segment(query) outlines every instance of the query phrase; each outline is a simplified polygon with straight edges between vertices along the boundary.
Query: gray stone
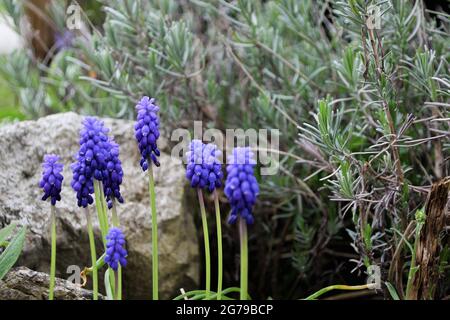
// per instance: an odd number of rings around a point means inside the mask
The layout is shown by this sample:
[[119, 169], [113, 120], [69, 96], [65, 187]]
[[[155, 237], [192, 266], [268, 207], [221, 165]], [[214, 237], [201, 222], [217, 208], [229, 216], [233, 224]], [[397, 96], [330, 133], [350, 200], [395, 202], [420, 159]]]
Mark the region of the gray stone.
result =
[[[0, 127], [0, 227], [15, 221], [28, 227], [26, 242], [21, 257], [16, 265], [26, 266], [34, 270], [48, 272], [50, 258], [50, 204], [41, 200], [42, 193], [38, 186], [44, 154], [53, 153], [60, 155], [64, 166], [64, 177], [62, 193], [62, 201], [57, 203], [57, 277], [68, 278], [67, 267], [73, 264], [82, 267], [90, 265], [90, 253], [84, 212], [77, 207], [75, 195], [70, 186], [72, 175], [70, 165], [78, 149], [79, 132], [83, 117], [74, 113], [65, 113], [50, 116], [34, 121], [26, 121]], [[199, 248], [191, 210], [186, 202], [184, 171], [182, 164], [168, 155], [168, 142], [161, 137], [159, 144], [162, 151], [160, 159], [161, 167], [154, 169], [155, 175], [159, 232], [160, 291], [162, 298], [170, 298], [179, 294], [179, 287], [189, 290], [197, 287], [199, 276]], [[133, 121], [104, 119], [105, 125], [111, 129], [111, 134], [120, 146], [120, 158], [123, 164], [124, 176], [122, 188], [125, 204], [118, 204], [118, 214], [127, 239], [127, 246], [129, 254], [129, 263], [124, 271], [124, 296], [133, 299], [151, 298], [151, 221], [148, 190], [148, 178], [139, 165], [139, 153], [134, 137]], [[102, 250], [101, 239], [96, 218], [95, 217], [98, 257]], [[91, 206], [89, 211], [95, 216], [95, 207]]]
[[[25, 267], [20, 267], [12, 270], [7, 274], [3, 280], [0, 280], [0, 300], [48, 300], [49, 290], [49, 280], [50, 278], [48, 274], [31, 270]], [[54, 300], [92, 300], [93, 296], [92, 291], [86, 290], [75, 284], [64, 279], [56, 278], [55, 280], [54, 295]], [[99, 294], [99, 300], [105, 299], [105, 297]]]

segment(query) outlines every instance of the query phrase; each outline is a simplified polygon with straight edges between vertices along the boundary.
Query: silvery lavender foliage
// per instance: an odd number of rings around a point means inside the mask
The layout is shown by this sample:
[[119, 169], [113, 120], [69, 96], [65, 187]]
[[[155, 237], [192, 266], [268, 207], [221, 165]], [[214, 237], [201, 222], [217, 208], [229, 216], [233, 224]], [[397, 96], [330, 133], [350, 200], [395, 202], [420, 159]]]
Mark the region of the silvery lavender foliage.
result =
[[108, 157], [106, 160], [106, 175], [104, 175], [103, 180], [104, 191], [108, 207], [110, 209], [112, 208], [114, 199], [121, 203], [125, 202], [120, 192], [120, 186], [122, 182], [123, 176], [123, 172], [121, 162], [119, 158], [119, 146], [113, 139], [109, 139], [109, 146]]
[[150, 160], [157, 166], [161, 165], [160, 164], [156, 156], [160, 156], [160, 152], [157, 146], [157, 140], [160, 136], [159, 129], [159, 118], [157, 114], [160, 108], [155, 103], [155, 99], [145, 96], [137, 103], [136, 108], [138, 113], [135, 128], [135, 135], [142, 157], [140, 164], [143, 170], [146, 171], [149, 165], [148, 161]]
[[60, 201], [61, 197], [60, 195], [63, 178], [62, 172], [63, 168], [63, 164], [58, 162], [60, 158], [55, 154], [44, 155], [44, 161], [42, 165], [43, 169], [42, 178], [39, 184], [39, 186], [43, 189], [44, 193], [42, 200], [46, 200], [50, 197], [52, 206], [56, 204], [56, 201]]
[[221, 151], [213, 144], [205, 144], [198, 140], [192, 140], [189, 147], [189, 151], [185, 154], [188, 162], [186, 170], [186, 177], [191, 183], [192, 187], [201, 189], [206, 188], [211, 192], [216, 188], [221, 187], [222, 183], [223, 173], [221, 168], [221, 164], [218, 158], [221, 156]]
[[104, 127], [104, 123], [94, 117], [86, 117], [83, 123], [83, 127], [80, 133], [80, 148], [76, 158], [76, 162], [72, 164], [73, 178], [71, 185], [77, 194], [78, 206], [85, 207], [93, 203], [93, 199], [91, 195], [94, 191], [93, 180], [95, 179], [101, 181], [109, 176], [106, 161], [109, 157], [110, 143], [107, 135], [108, 129]]
[[253, 157], [253, 152], [248, 148], [238, 147], [233, 149], [232, 154], [228, 157], [227, 176], [224, 192], [230, 202], [232, 210], [227, 223], [233, 224], [235, 223], [239, 215], [246, 220], [247, 224], [253, 224], [254, 220], [252, 213], [252, 208], [256, 201], [256, 198], [259, 193], [259, 186], [254, 174], [254, 169], [256, 162]]
[[105, 262], [115, 271], [117, 271], [120, 262], [120, 266], [125, 267], [127, 263], [126, 256], [127, 258], [127, 251], [125, 248], [125, 236], [119, 228], [113, 228], [110, 229], [106, 237], [107, 240]]

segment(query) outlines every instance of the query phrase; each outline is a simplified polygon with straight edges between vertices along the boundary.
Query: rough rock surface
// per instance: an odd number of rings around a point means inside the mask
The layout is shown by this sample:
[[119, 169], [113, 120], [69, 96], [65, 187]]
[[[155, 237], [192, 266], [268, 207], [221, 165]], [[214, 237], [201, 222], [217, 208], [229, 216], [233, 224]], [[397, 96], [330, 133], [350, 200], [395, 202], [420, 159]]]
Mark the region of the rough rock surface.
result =
[[[82, 268], [90, 264], [90, 257], [85, 215], [76, 205], [75, 195], [70, 186], [72, 175], [70, 165], [78, 148], [79, 133], [83, 117], [74, 113], [66, 113], [49, 116], [35, 121], [21, 122], [0, 127], [0, 228], [14, 220], [28, 227], [27, 237], [23, 253], [16, 266], [25, 266], [35, 270], [48, 272], [50, 257], [50, 203], [41, 201], [41, 191], [38, 187], [41, 171], [41, 163], [45, 153], [55, 153], [61, 156], [64, 166], [64, 178], [62, 192], [62, 201], [57, 203], [57, 277], [68, 278], [66, 270], [71, 265], [76, 265]], [[154, 170], [155, 174], [159, 231], [160, 294], [162, 298], [170, 298], [178, 294], [180, 286], [188, 290], [195, 288], [199, 278], [199, 248], [191, 211], [186, 202], [184, 170], [180, 162], [167, 154], [167, 142], [162, 137], [158, 143], [162, 151], [160, 159], [161, 167]], [[133, 121], [103, 119], [120, 147], [120, 158], [123, 164], [124, 178], [122, 187], [125, 203], [118, 206], [118, 214], [127, 239], [128, 259], [129, 263], [124, 271], [124, 296], [130, 299], [151, 298], [151, 221], [148, 192], [147, 175], [140, 169], [138, 148], [134, 139]], [[96, 230], [98, 256], [102, 251], [101, 238], [97, 223]], [[90, 206], [91, 213], [95, 216], [95, 208]]]
[[[25, 267], [20, 267], [12, 270], [6, 275], [4, 279], [0, 281], [0, 300], [48, 300], [49, 288], [49, 280], [50, 278], [48, 274], [31, 270]], [[55, 278], [54, 300], [92, 300], [93, 296], [92, 291], [83, 289], [71, 282], [59, 278]], [[99, 294], [99, 299], [102, 300], [106, 298]]]

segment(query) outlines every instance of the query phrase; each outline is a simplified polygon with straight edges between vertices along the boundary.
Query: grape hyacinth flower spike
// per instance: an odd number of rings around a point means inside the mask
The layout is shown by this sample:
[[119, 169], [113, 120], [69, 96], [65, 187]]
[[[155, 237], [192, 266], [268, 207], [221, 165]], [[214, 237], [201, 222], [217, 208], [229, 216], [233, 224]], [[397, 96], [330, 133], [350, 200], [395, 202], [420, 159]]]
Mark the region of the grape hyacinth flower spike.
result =
[[145, 96], [136, 104], [137, 116], [135, 127], [135, 135], [141, 155], [140, 165], [144, 171], [148, 171], [149, 185], [149, 191], [151, 208], [152, 230], [152, 285], [153, 299], [158, 301], [158, 236], [157, 219], [153, 170], [152, 164], [158, 167], [160, 166], [159, 160], [160, 152], [157, 146], [157, 141], [160, 135], [159, 130], [159, 119], [158, 114], [159, 108], [155, 103], [155, 99]]
[[258, 183], [254, 175], [254, 169], [256, 162], [253, 158], [253, 152], [248, 148], [239, 147], [234, 149], [228, 159], [227, 172], [227, 177], [224, 191], [226, 196], [230, 202], [231, 208], [231, 213], [228, 222], [233, 225], [239, 218], [239, 224], [241, 251], [241, 287], [240, 296], [241, 300], [246, 300], [248, 296], [248, 247], [247, 224], [254, 224], [254, 219], [252, 210], [259, 192], [259, 188]]
[[113, 225], [117, 227], [119, 223], [115, 204], [116, 200], [120, 203], [124, 203], [124, 200], [121, 194], [120, 190], [120, 186], [122, 182], [123, 178], [123, 171], [121, 162], [119, 158], [119, 146], [113, 139], [109, 139], [109, 146], [108, 157], [106, 160], [106, 171], [103, 178], [103, 183], [104, 193], [106, 198], [108, 209], [112, 209], [113, 215]]
[[[115, 288], [119, 287], [119, 271], [121, 267], [125, 267], [127, 263], [126, 256], [127, 258], [127, 252], [125, 248], [125, 237], [120, 228], [114, 227], [110, 229], [108, 234], [106, 238], [107, 240], [106, 251], [104, 260], [114, 272], [115, 284]], [[120, 299], [119, 294], [120, 291], [117, 289], [116, 292], [115, 299], [118, 300]]]
[[[124, 203], [124, 200], [119, 189], [123, 179], [123, 171], [121, 162], [119, 158], [119, 145], [111, 138], [109, 138], [107, 157], [105, 161], [106, 163], [106, 171], [104, 171], [102, 185], [103, 185], [104, 195], [106, 199], [108, 209], [112, 210], [112, 223], [114, 227], [119, 227], [120, 224], [117, 212], [117, 202]], [[116, 274], [117, 285], [114, 287], [116, 299], [121, 300], [122, 298], [122, 270], [120, 266], [119, 267]]]
[[216, 188], [221, 187], [222, 183], [223, 174], [220, 161], [221, 151], [213, 144], [205, 144], [199, 140], [192, 140], [189, 146], [189, 150], [186, 154], [187, 161], [186, 174], [186, 178], [189, 180], [192, 187], [196, 188], [200, 206], [204, 237], [206, 272], [206, 298], [209, 298], [211, 273], [210, 268], [210, 252], [207, 219], [202, 190], [207, 188], [209, 192], [214, 192], [218, 246], [218, 280], [217, 299], [221, 300], [222, 282], [222, 276], [223, 272], [221, 222], [219, 202]]
[[104, 127], [103, 122], [93, 117], [86, 117], [83, 122], [83, 126], [80, 135], [80, 148], [76, 156], [76, 162], [72, 164], [73, 178], [71, 185], [76, 193], [78, 206], [84, 208], [86, 216], [90, 246], [93, 278], [93, 291], [94, 300], [98, 300], [98, 278], [96, 262], [96, 253], [92, 222], [88, 206], [93, 203], [93, 199], [92, 194], [95, 193], [95, 202], [103, 241], [106, 247], [106, 236], [108, 229], [106, 210], [104, 203], [103, 189], [100, 183], [107, 175], [106, 162], [111, 146], [107, 135], [109, 130]]
[[54, 298], [55, 274], [56, 264], [56, 207], [55, 209], [56, 202], [61, 200], [61, 190], [63, 178], [62, 172], [63, 170], [63, 164], [58, 162], [60, 158], [56, 155], [50, 154], [44, 156], [44, 161], [42, 165], [43, 169], [42, 178], [39, 185], [43, 190], [44, 194], [41, 200], [45, 201], [50, 198], [51, 206], [51, 251], [50, 274], [49, 300], [53, 300]]
[[140, 163], [141, 167], [145, 171], [149, 168], [152, 163], [159, 167], [160, 164], [157, 158], [160, 156], [160, 152], [157, 146], [157, 140], [160, 136], [159, 129], [159, 119], [158, 114], [159, 108], [155, 103], [155, 99], [144, 96], [138, 103], [136, 106], [137, 114], [137, 119], [135, 125], [135, 137], [138, 143], [138, 146], [142, 157]]

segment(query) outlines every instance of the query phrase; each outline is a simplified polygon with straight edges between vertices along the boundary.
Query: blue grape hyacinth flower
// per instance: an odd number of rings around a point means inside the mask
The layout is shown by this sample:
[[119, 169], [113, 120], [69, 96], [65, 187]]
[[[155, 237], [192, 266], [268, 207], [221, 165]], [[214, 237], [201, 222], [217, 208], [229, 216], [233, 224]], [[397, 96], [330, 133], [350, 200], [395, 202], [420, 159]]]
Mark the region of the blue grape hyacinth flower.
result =
[[119, 158], [119, 146], [113, 139], [109, 139], [109, 147], [108, 156], [106, 160], [106, 173], [103, 178], [103, 183], [104, 191], [107, 203], [109, 209], [111, 209], [113, 205], [113, 200], [116, 199], [120, 203], [124, 202], [123, 198], [120, 192], [120, 186], [122, 182], [123, 176], [123, 172], [121, 162]]
[[199, 140], [192, 140], [189, 146], [189, 150], [186, 154], [187, 160], [186, 177], [190, 182], [192, 187], [202, 189], [206, 188], [211, 192], [217, 188], [221, 187], [223, 175], [222, 168], [219, 158], [222, 154], [215, 144], [205, 144]]
[[105, 262], [115, 271], [117, 271], [119, 265], [125, 267], [127, 263], [126, 256], [127, 258], [127, 251], [125, 248], [125, 237], [121, 230], [115, 227], [110, 229], [106, 237], [107, 241], [106, 249]]
[[56, 201], [61, 201], [61, 190], [63, 178], [62, 172], [63, 170], [63, 164], [58, 162], [60, 158], [56, 155], [52, 154], [44, 155], [44, 161], [42, 165], [43, 169], [42, 178], [39, 184], [40, 188], [43, 188], [44, 194], [42, 200], [46, 201], [49, 197], [52, 205], [56, 205]]
[[108, 138], [108, 129], [104, 127], [104, 123], [94, 117], [87, 117], [83, 122], [83, 127], [80, 133], [80, 148], [76, 158], [76, 162], [71, 165], [73, 173], [73, 179], [71, 183], [72, 188], [77, 192], [78, 206], [82, 207], [86, 207], [93, 202], [92, 194], [94, 193], [93, 179], [102, 181], [108, 177], [107, 163], [106, 162], [109, 156], [109, 150], [111, 149], [110, 142]]
[[159, 108], [155, 103], [155, 99], [144, 96], [138, 103], [136, 106], [137, 112], [137, 119], [135, 125], [135, 135], [142, 158], [140, 164], [143, 170], [146, 171], [151, 164], [148, 163], [149, 160], [157, 166], [161, 165], [156, 157], [160, 157], [160, 152], [157, 146], [157, 140], [160, 136], [159, 127], [159, 119], [158, 114]]
[[224, 193], [229, 200], [231, 205], [231, 213], [228, 220], [228, 224], [234, 224], [239, 216], [244, 219], [249, 224], [253, 224], [254, 220], [252, 213], [252, 209], [256, 201], [257, 196], [259, 193], [259, 188], [258, 183], [254, 175], [254, 169], [256, 162], [253, 158], [253, 152], [248, 148], [239, 147], [234, 149], [228, 159], [227, 172], [227, 180], [226, 178]]

